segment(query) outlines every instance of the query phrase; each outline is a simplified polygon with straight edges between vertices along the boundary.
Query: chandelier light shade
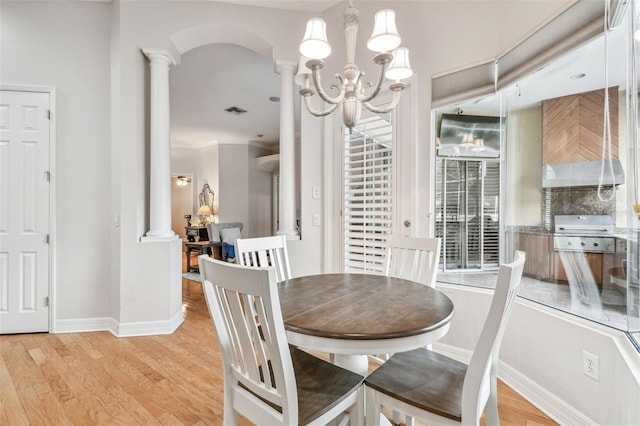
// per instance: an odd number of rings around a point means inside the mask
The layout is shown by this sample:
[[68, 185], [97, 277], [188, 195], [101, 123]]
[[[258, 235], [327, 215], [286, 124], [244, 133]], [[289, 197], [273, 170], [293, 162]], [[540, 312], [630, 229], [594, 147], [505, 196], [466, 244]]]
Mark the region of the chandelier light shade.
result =
[[390, 51], [400, 46], [401, 38], [398, 33], [395, 21], [395, 11], [388, 9], [378, 11], [375, 15], [374, 28], [371, 36], [367, 43], [368, 49], [375, 52], [381, 52]]
[[[299, 48], [301, 55], [295, 82], [301, 86], [300, 93], [308, 110], [312, 115], [320, 117], [330, 114], [340, 105], [344, 123], [350, 130], [358, 123], [363, 106], [374, 113], [387, 113], [397, 106], [402, 91], [406, 86], [401, 80], [408, 78], [413, 74], [409, 61], [409, 52], [407, 48], [400, 47], [401, 39], [396, 27], [394, 11], [389, 9], [376, 12], [373, 32], [367, 43], [368, 48], [378, 54], [372, 59], [379, 67], [378, 80], [373, 84], [361, 81], [364, 76], [355, 63], [355, 53], [359, 12], [350, 1], [344, 13], [344, 27], [347, 62], [341, 74], [336, 75], [339, 83], [334, 85], [340, 91], [336, 97], [329, 96], [322, 86], [320, 73], [324, 65], [323, 59], [330, 55], [331, 48], [326, 36], [326, 23], [322, 19], [314, 18], [308, 21], [304, 37]], [[379, 93], [385, 79], [393, 81], [389, 86], [389, 90], [393, 92], [393, 98], [386, 106], [374, 106], [371, 102]], [[312, 106], [311, 97], [316, 94], [330, 106], [322, 111]]]
[[386, 75], [387, 79], [391, 80], [398, 81], [411, 77], [413, 73], [409, 61], [409, 52], [407, 48], [401, 47], [394, 50], [393, 55], [393, 59], [390, 64], [387, 70]]
[[299, 50], [302, 55], [312, 59], [323, 59], [329, 56], [331, 52], [331, 47], [327, 40], [326, 31], [326, 23], [323, 19], [317, 18], [313, 18], [308, 21], [303, 41], [300, 45]]
[[460, 144], [461, 146], [466, 148], [471, 147], [474, 145], [474, 141], [473, 134], [471, 133], [464, 133]]

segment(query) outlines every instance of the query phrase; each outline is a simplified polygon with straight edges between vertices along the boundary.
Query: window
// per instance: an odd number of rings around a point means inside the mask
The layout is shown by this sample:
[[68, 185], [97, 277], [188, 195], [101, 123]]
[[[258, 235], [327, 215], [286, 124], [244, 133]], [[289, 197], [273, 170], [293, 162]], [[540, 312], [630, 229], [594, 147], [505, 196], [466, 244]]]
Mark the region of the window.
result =
[[363, 110], [363, 116], [351, 132], [346, 128], [344, 138], [343, 201], [342, 217], [343, 231], [343, 270], [347, 272], [376, 273], [383, 273], [387, 236], [392, 232], [393, 198], [393, 134], [390, 113], [378, 114]]

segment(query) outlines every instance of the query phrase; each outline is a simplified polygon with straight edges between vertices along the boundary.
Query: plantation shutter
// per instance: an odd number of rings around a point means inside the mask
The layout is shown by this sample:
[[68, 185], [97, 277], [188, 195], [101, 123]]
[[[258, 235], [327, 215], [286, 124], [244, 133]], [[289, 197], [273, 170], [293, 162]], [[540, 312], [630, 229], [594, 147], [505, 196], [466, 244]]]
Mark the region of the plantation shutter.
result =
[[483, 195], [483, 234], [482, 238], [483, 244], [483, 268], [499, 266], [500, 206], [500, 164], [497, 162], [487, 162], [484, 162]]
[[343, 236], [344, 234], [343, 267], [344, 272], [375, 273], [383, 273], [387, 238], [392, 229], [393, 199], [392, 200], [393, 186], [392, 162], [393, 156], [393, 134], [390, 113], [378, 114], [363, 110], [363, 116], [351, 132], [346, 128], [344, 140]]
[[462, 160], [443, 158], [437, 161], [436, 179], [436, 222], [435, 235], [442, 238], [441, 265], [444, 270], [462, 269], [467, 270], [481, 270], [494, 269], [499, 266], [500, 180], [500, 163], [495, 160]]

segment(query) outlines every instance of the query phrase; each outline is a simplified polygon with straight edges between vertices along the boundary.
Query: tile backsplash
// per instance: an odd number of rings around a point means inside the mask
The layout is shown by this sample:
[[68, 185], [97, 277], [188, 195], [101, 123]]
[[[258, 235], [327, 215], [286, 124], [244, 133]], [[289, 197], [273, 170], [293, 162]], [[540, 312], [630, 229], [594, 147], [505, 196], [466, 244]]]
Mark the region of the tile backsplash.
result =
[[609, 201], [601, 201], [598, 196], [598, 187], [573, 187], [571, 188], [548, 188], [544, 190], [543, 216], [546, 229], [550, 230], [553, 229], [553, 217], [556, 215], [608, 215], [614, 217], [616, 212], [615, 188], [607, 187], [602, 188], [601, 193], [603, 199]]

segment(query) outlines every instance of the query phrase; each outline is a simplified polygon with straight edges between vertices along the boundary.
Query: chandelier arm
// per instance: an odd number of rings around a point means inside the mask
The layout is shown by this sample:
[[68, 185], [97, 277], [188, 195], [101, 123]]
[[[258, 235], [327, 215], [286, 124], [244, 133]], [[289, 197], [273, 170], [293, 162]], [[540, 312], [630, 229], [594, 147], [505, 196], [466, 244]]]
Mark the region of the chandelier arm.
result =
[[303, 95], [305, 105], [308, 111], [313, 115], [317, 117], [327, 116], [331, 113], [337, 108], [338, 104], [334, 104], [327, 109], [323, 111], [317, 110], [314, 108], [311, 102], [311, 95]]
[[372, 112], [377, 113], [386, 113], [394, 109], [398, 105], [401, 95], [401, 90], [397, 90], [393, 92], [393, 97], [391, 102], [385, 106], [379, 107], [375, 106], [370, 103], [366, 101], [362, 102], [365, 107]]
[[327, 94], [323, 89], [321, 84], [321, 80], [320, 71], [317, 67], [312, 70], [312, 75], [314, 86], [319, 96], [326, 102], [332, 104], [339, 104], [344, 98], [346, 90], [346, 86], [341, 76], [336, 74], [336, 76], [340, 81], [340, 85], [341, 89], [339, 94], [337, 97], [333, 98], [327, 95]]
[[377, 81], [374, 89], [369, 96], [364, 96], [364, 90], [357, 90], [356, 93], [357, 98], [362, 102], [368, 102], [377, 96], [381, 88], [383, 82], [387, 67], [387, 63], [381, 63], [380, 69]]

